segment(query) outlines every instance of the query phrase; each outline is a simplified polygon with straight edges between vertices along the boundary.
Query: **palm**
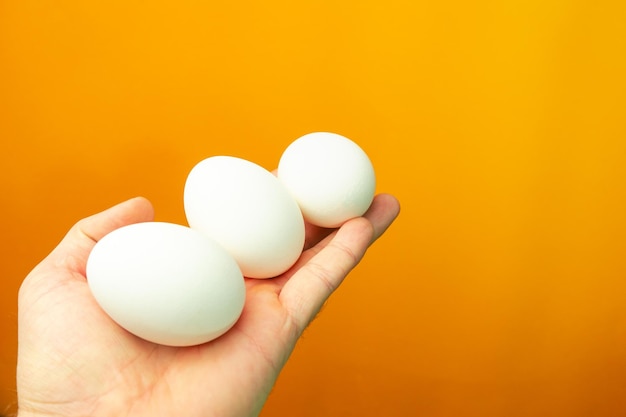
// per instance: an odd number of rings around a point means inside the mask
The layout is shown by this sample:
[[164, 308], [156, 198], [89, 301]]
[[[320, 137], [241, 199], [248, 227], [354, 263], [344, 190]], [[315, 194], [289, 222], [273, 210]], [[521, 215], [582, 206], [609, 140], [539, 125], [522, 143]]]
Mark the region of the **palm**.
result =
[[[108, 231], [127, 223], [151, 220], [152, 211], [144, 200], [127, 203], [134, 206], [116, 210], [126, 210], [94, 225], [96, 216], [73, 229], [78, 238], [70, 247], [60, 246], [28, 276], [20, 290], [18, 384], [21, 410], [64, 415], [163, 415], [169, 410], [185, 410], [186, 415], [248, 416], [257, 414], [302, 331], [333, 289], [326, 284], [332, 280], [338, 285], [345, 274], [359, 260], [372, 238], [386, 228], [397, 212], [395, 199], [379, 199], [369, 222], [358, 221], [347, 227], [353, 229], [348, 238], [360, 242], [352, 260], [350, 255], [337, 269], [336, 276], [321, 276], [321, 280], [310, 278], [319, 273], [319, 267], [308, 268], [315, 263], [311, 258], [330, 242], [332, 235], [317, 243], [326, 233], [308, 227], [307, 234], [308, 248], [294, 267], [282, 276], [269, 280], [246, 279], [247, 291], [245, 308], [238, 322], [228, 333], [209, 343], [192, 347], [179, 348], [156, 345], [131, 335], [111, 321], [102, 311], [91, 295], [84, 276], [84, 267], [88, 254], [95, 241]], [[335, 252], [328, 250], [318, 256], [333, 258], [347, 255], [343, 248]], [[304, 303], [303, 290], [313, 295]]]

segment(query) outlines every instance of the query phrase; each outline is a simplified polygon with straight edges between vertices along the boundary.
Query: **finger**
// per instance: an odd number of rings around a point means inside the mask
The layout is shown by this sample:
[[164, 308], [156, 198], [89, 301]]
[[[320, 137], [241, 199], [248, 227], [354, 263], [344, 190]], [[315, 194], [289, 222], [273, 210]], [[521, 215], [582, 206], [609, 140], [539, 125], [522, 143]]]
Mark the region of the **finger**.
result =
[[81, 220], [74, 225], [50, 255], [50, 259], [55, 266], [66, 268], [84, 275], [85, 265], [90, 252], [97, 241], [112, 231], [125, 225], [153, 220], [154, 212], [151, 203], [143, 197], [136, 197], [116, 205], [104, 211]]
[[289, 278], [280, 293], [281, 302], [290, 313], [299, 334], [304, 330], [321, 308], [324, 303], [332, 293], [338, 287], [349, 272], [356, 266], [363, 256], [373, 237], [374, 231], [373, 225], [366, 219], [360, 216], [345, 223], [320, 250]]
[[285, 276], [286, 281], [280, 295], [281, 301], [290, 313], [300, 334], [319, 311], [325, 302], [362, 258], [369, 246], [383, 234], [398, 216], [400, 208], [398, 200], [394, 196], [387, 194], [381, 194], [376, 196], [368, 211], [360, 218], [353, 219], [347, 222], [339, 229], [330, 234], [315, 246], [304, 253], [290, 273]]
[[123, 226], [130, 224], [153, 220], [154, 216], [153, 208], [150, 202], [144, 197], [135, 197], [114, 206], [108, 209], [79, 221], [76, 226], [85, 235], [95, 242], [99, 241], [104, 236], [114, 230]]
[[[392, 195], [388, 194], [380, 194], [375, 197], [367, 212], [362, 216], [371, 221], [374, 231], [370, 245], [374, 243], [388, 228], [398, 216], [400, 209], [399, 201]], [[322, 229], [316, 232], [319, 239], [314, 245], [309, 245], [292, 268], [280, 277], [281, 280], [285, 280], [290, 279], [293, 274], [303, 266], [332, 240], [338, 229]], [[314, 243], [312, 238], [311, 243]]]
[[[369, 219], [374, 227], [374, 234], [372, 243], [382, 235], [396, 218], [400, 211], [400, 204], [396, 197], [390, 194], [380, 194], [375, 196], [374, 200], [363, 217]], [[336, 229], [318, 227], [307, 223], [305, 224], [306, 232], [306, 238], [304, 250], [312, 248], [333, 233]]]
[[372, 243], [380, 237], [385, 232], [398, 216], [400, 212], [400, 204], [396, 197], [390, 194], [381, 193], [377, 195], [370, 207], [363, 217], [367, 218], [372, 224], [374, 228], [374, 233]]

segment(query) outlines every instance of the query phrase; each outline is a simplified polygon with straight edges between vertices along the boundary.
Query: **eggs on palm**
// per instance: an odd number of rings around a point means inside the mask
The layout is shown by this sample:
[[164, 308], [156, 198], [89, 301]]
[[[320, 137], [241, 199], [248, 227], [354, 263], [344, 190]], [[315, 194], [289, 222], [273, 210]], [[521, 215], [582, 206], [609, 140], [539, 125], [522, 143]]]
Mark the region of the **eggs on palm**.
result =
[[301, 137], [289, 145], [280, 158], [277, 173], [279, 180], [285, 185], [296, 200], [307, 222], [323, 227], [332, 228], [339, 226], [349, 219], [363, 215], [372, 203], [375, 190], [375, 173], [371, 162], [366, 153], [353, 141], [341, 135], [328, 132], [314, 132]]
[[200, 161], [191, 169], [185, 183], [183, 201], [188, 226], [162, 222], [149, 222], [130, 225], [114, 230], [96, 243], [88, 259], [86, 273], [90, 289], [101, 308], [119, 325], [137, 336], [155, 343], [174, 346], [187, 346], [205, 343], [224, 334], [237, 322], [244, 308], [245, 292], [244, 277], [262, 279], [275, 277], [289, 270], [295, 263], [303, 250], [305, 235], [305, 221], [323, 227], [338, 227], [351, 218], [363, 215], [372, 202], [375, 185], [374, 173], [370, 160], [362, 149], [348, 138], [333, 133], [317, 132], [303, 136], [287, 147], [280, 159], [276, 175], [252, 162], [231, 156], [213, 156]]
[[163, 345], [186, 346], [204, 343], [224, 334], [238, 319], [244, 306], [245, 294], [244, 279], [237, 264], [224, 248], [208, 236], [185, 226], [161, 222], [144, 222], [125, 226], [111, 232], [98, 241], [90, 253], [86, 268], [88, 284], [96, 300], [105, 312], [122, 327], [141, 338]]
[[214, 156], [201, 161], [192, 169], [187, 178], [184, 190], [184, 208], [189, 226], [216, 239], [233, 257], [240, 267], [244, 276], [252, 278], [269, 278], [281, 274], [294, 264], [302, 252], [305, 236], [305, 226], [301, 212], [297, 204], [288, 191], [272, 173], [258, 165], [243, 159], [227, 156]]

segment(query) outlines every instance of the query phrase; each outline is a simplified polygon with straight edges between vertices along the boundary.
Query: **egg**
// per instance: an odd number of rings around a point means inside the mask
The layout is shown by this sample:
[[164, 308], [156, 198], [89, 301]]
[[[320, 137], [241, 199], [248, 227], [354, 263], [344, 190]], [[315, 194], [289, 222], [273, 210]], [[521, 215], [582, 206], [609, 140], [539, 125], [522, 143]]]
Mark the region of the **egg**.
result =
[[270, 278], [281, 274], [291, 267], [299, 257], [304, 246], [305, 230], [304, 221], [299, 206], [284, 185], [269, 171], [259, 165], [241, 158], [230, 156], [212, 156], [201, 161], [192, 168], [186, 180], [184, 190], [184, 208], [189, 226], [213, 238], [227, 250], [238, 264], [244, 276], [251, 278]]
[[89, 287], [96, 301], [109, 316], [122, 327], [139, 337], [158, 344], [174, 346], [189, 346], [205, 343], [222, 335], [236, 323], [243, 309], [245, 297], [245, 288], [243, 276], [236, 262], [218, 243], [199, 232], [183, 225], [161, 222], [148, 222], [124, 226], [111, 232], [98, 241], [90, 253], [86, 267], [86, 274]]
[[306, 221], [317, 226], [333, 228], [339, 226], [349, 219], [363, 215], [372, 203], [374, 197], [376, 181], [373, 166], [365, 151], [353, 141], [339, 134], [328, 132], [314, 132], [305, 135], [292, 142], [281, 155], [278, 166], [277, 177], [288, 189], [297, 202]]

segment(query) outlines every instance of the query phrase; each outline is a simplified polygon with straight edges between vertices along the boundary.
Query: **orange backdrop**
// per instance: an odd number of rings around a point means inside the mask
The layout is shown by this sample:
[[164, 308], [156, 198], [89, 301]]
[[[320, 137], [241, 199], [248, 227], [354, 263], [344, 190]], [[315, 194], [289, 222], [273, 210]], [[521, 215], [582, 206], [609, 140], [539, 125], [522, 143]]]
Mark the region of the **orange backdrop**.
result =
[[0, 0], [1, 264], [0, 407], [15, 405], [16, 296], [21, 280], [76, 220], [137, 194], [154, 202], [158, 220], [185, 223], [181, 195], [187, 173], [197, 161], [215, 154], [232, 154], [273, 169], [285, 145], [306, 132], [326, 129], [352, 137], [370, 154], [378, 175], [378, 190], [397, 194], [404, 208], [399, 220], [372, 249], [305, 334], [270, 398], [262, 416], [507, 416], [616, 416], [626, 414], [626, 253], [626, 15], [623, 1], [529, 0], [428, 1], [424, 0], [264, 2]]

